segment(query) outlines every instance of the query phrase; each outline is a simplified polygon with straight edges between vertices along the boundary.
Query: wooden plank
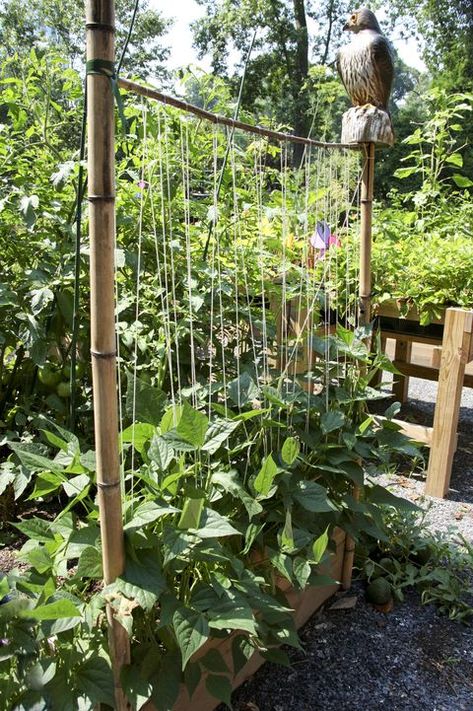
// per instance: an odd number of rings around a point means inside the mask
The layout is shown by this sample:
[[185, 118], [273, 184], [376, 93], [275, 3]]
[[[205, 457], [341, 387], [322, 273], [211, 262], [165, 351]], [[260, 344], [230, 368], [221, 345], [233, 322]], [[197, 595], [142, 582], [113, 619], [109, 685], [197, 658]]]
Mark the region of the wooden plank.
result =
[[[413, 423], [398, 419], [392, 419], [391, 421], [398, 425], [403, 433], [404, 434], [414, 441], [421, 443], [429, 447], [431, 446], [433, 431], [434, 428]], [[376, 415], [376, 420], [385, 420], [385, 417]]]
[[[420, 322], [419, 312], [415, 306], [411, 306], [408, 310], [406, 315], [401, 316], [400, 309], [396, 301], [389, 301], [377, 306], [374, 308], [375, 315], [384, 316], [391, 318], [402, 318], [407, 320]], [[431, 323], [438, 324], [443, 324], [445, 321], [445, 316], [443, 315], [439, 318], [432, 319]]]
[[[408, 398], [409, 380], [409, 376], [405, 374], [402, 367], [398, 369], [404, 374], [400, 375], [394, 374], [393, 379], [393, 385], [392, 390], [397, 400], [402, 403], [406, 402]], [[410, 363], [412, 348], [412, 342], [407, 340], [400, 340], [396, 340], [395, 353], [395, 362], [406, 364]]]
[[[435, 381], [439, 381], [439, 369], [434, 368], [413, 363], [408, 364], [393, 360], [394, 365], [406, 375], [423, 379]], [[463, 379], [463, 386], [466, 387], [473, 388], [473, 375], [468, 374], [464, 374]]]
[[434, 336], [415, 334], [411, 334], [404, 332], [401, 333], [396, 331], [385, 328], [384, 327], [381, 331], [383, 337], [389, 339], [408, 341], [415, 343], [424, 343], [430, 345], [441, 345], [441, 338]]
[[[391, 421], [398, 425], [401, 429], [402, 433], [414, 441], [429, 447], [431, 446], [433, 434], [433, 427], [426, 426], [408, 422], [403, 420], [393, 418]], [[385, 420], [386, 418], [382, 416], [376, 415], [376, 420]]]
[[432, 356], [431, 363], [433, 368], [440, 369], [441, 362], [442, 348], [441, 346], [434, 346], [432, 349]]
[[460, 309], [447, 309], [440, 370], [439, 375], [439, 385], [435, 411], [432, 442], [427, 475], [426, 494], [442, 498], [448, 491], [456, 439], [456, 435], [465, 367], [471, 348], [473, 325], [473, 312]]
[[[410, 361], [412, 364], [435, 368], [438, 370], [440, 366], [441, 350], [441, 346], [437, 345], [418, 342], [413, 341]], [[384, 351], [392, 361], [394, 359], [396, 340], [392, 337], [387, 337], [386, 344]], [[473, 363], [471, 362], [466, 365], [465, 374], [473, 375]], [[435, 348], [439, 350], [438, 362], [436, 366], [437, 356], [433, 355]]]
[[430, 447], [432, 442], [433, 428], [431, 427], [408, 422], [401, 420], [395, 419], [392, 421], [400, 426], [403, 433], [415, 442], [419, 442], [429, 447]]

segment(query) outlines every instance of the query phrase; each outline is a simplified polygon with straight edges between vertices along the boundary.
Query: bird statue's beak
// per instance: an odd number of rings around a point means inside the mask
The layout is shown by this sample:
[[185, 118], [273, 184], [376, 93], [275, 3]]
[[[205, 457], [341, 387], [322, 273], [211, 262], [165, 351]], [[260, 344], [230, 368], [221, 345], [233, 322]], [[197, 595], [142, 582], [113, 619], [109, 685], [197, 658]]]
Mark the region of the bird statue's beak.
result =
[[348, 23], [347, 21], [343, 27], [343, 31], [348, 31], [350, 27], [349, 25], [349, 21]]

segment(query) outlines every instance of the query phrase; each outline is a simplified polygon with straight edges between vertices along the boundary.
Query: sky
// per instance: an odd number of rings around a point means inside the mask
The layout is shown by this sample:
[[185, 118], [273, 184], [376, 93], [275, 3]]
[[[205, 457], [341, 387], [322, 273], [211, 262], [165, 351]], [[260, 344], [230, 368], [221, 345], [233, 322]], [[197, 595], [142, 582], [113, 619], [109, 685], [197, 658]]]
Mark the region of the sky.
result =
[[[210, 70], [210, 64], [208, 60], [198, 60], [196, 53], [192, 46], [193, 40], [190, 23], [204, 14], [204, 9], [193, 0], [177, 0], [171, 3], [167, 0], [150, 0], [150, 6], [158, 10], [166, 17], [175, 19], [167, 38], [171, 47], [170, 67], [174, 68], [191, 64], [197, 65], [206, 70]], [[415, 40], [405, 41], [395, 34], [390, 38], [402, 59], [408, 64], [421, 70], [426, 68], [421, 59]]]

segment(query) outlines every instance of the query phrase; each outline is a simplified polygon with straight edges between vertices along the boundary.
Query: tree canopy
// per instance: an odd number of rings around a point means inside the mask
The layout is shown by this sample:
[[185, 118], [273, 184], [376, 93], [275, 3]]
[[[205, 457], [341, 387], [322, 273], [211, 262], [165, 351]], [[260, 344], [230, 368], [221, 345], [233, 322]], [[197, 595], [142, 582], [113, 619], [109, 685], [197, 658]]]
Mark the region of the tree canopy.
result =
[[[0, 7], [0, 55], [9, 56], [28, 53], [31, 48], [42, 48], [54, 46], [74, 65], [84, 59], [84, 5], [73, 0], [35, 0], [25, 3], [21, 0], [6, 0]], [[139, 76], [146, 77], [151, 74], [162, 79], [167, 76], [165, 62], [169, 54], [169, 49], [163, 42], [163, 37], [171, 22], [150, 7], [149, 0], [141, 0], [132, 38], [128, 48], [124, 64], [124, 68]], [[116, 40], [118, 51], [123, 47], [131, 21], [135, 3], [135, 0], [116, 0], [117, 24]]]
[[[257, 28], [254, 51], [248, 67], [243, 96], [243, 105], [254, 110], [270, 107], [270, 111], [266, 111], [278, 121], [292, 126], [298, 135], [309, 135], [311, 127], [310, 105], [310, 80], [309, 71], [311, 63], [325, 65], [334, 58], [340, 39], [342, 23], [346, 13], [347, 3], [343, 0], [244, 0], [240, 2], [233, 0], [197, 0], [206, 10], [206, 15], [193, 26], [196, 46], [202, 56], [210, 52], [214, 72], [227, 77], [229, 73], [229, 54], [232, 47], [243, 55], [250, 42], [253, 31]], [[309, 37], [309, 22], [312, 46]]]

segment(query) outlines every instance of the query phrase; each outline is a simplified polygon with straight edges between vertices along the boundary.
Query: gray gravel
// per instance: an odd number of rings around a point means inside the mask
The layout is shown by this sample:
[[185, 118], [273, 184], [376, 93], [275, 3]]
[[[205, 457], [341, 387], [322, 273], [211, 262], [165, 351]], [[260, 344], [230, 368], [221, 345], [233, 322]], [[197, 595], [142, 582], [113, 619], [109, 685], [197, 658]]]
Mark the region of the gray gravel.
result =
[[377, 612], [364, 601], [361, 587], [354, 587], [360, 595], [356, 608], [344, 611], [331, 611], [326, 608], [311, 619], [301, 632], [303, 651], [289, 651], [293, 667], [286, 669], [268, 663], [248, 682], [234, 694], [234, 708], [240, 711], [374, 711], [381, 709], [392, 711], [471, 711], [473, 707], [473, 658], [471, 629], [439, 617], [432, 607], [422, 607], [414, 594], [388, 615]]
[[[288, 650], [292, 666], [286, 669], [268, 663], [234, 694], [234, 708], [238, 711], [374, 711], [382, 708], [391, 711], [473, 711], [473, 633], [471, 628], [441, 617], [432, 606], [422, 606], [418, 597], [414, 592], [390, 614], [377, 613], [364, 599], [363, 586], [356, 582], [350, 594], [359, 595], [354, 609], [330, 611], [330, 602], [310, 620], [301, 632], [303, 650]], [[450, 530], [453, 538], [458, 531], [473, 542], [473, 390], [464, 389], [459, 427], [459, 446], [455, 456], [449, 495], [444, 501], [423, 496], [425, 479], [422, 475], [407, 477], [386, 477], [384, 481], [394, 492], [428, 508], [427, 523], [432, 530]], [[432, 425], [436, 384], [411, 378], [409, 401], [400, 416], [415, 422]]]

